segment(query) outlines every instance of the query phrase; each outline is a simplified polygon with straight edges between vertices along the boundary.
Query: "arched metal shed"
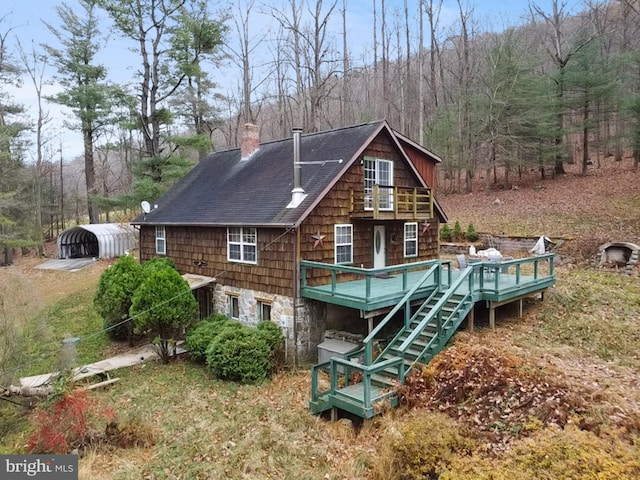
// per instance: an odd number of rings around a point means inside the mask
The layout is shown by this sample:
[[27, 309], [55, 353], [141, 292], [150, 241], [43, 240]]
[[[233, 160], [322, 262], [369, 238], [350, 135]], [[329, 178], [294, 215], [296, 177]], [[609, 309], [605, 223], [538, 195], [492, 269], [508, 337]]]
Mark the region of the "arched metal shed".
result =
[[107, 223], [105, 224], [91, 224], [74, 227], [64, 231], [57, 237], [57, 255], [59, 259], [89, 257], [106, 259], [124, 255], [127, 251], [137, 247], [137, 231], [129, 224]]

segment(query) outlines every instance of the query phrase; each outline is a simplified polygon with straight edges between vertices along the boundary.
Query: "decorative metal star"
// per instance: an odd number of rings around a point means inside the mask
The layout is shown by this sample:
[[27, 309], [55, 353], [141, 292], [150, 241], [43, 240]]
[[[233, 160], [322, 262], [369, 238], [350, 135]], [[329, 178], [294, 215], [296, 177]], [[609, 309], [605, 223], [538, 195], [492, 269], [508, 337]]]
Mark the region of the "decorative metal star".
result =
[[430, 227], [430, 223], [426, 220], [425, 220], [422, 225], [423, 229], [422, 228], [422, 233], [423, 235], [428, 231]]
[[323, 239], [327, 236], [320, 233], [322, 232], [318, 231], [311, 237], [311, 238], [315, 240], [313, 247], [314, 250], [319, 246], [323, 247]]

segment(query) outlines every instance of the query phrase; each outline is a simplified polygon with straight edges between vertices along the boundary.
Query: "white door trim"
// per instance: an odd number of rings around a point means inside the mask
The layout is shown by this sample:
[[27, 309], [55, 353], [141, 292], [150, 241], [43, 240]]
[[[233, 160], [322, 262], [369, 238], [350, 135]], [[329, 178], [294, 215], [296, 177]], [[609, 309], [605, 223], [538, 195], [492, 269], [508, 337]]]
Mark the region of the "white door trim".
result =
[[382, 268], [386, 266], [386, 233], [384, 225], [375, 225], [373, 228], [373, 268]]

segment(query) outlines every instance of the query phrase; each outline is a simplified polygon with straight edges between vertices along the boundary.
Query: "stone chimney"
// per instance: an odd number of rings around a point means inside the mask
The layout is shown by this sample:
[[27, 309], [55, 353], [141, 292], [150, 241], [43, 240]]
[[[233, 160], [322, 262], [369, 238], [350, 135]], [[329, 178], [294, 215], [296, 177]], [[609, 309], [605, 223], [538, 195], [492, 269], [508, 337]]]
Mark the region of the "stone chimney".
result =
[[258, 126], [250, 123], [243, 124], [241, 135], [241, 143], [240, 147], [241, 151], [241, 159], [244, 160], [248, 159], [251, 155], [257, 151], [259, 147], [260, 135]]

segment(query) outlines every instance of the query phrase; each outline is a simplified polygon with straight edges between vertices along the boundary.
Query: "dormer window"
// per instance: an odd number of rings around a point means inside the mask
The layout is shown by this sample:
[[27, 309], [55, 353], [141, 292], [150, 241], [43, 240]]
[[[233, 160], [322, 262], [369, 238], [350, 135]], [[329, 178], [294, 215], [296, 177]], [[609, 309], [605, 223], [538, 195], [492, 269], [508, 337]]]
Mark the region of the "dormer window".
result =
[[[364, 182], [365, 204], [365, 209], [370, 210], [374, 209], [375, 203], [377, 202], [379, 210], [393, 210], [393, 162], [389, 160], [368, 157], [364, 157]], [[375, 190], [374, 186], [378, 186], [378, 198], [375, 198]]]

